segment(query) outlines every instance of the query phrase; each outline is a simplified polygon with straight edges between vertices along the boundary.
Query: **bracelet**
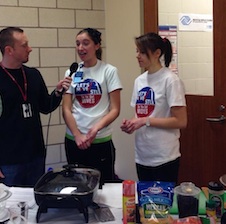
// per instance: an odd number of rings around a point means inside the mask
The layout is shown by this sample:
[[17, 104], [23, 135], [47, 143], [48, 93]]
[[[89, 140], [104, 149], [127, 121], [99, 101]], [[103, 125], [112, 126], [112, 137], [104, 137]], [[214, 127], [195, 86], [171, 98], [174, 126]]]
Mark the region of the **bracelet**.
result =
[[146, 125], [148, 128], [151, 124], [150, 121], [150, 117], [147, 117], [146, 120]]

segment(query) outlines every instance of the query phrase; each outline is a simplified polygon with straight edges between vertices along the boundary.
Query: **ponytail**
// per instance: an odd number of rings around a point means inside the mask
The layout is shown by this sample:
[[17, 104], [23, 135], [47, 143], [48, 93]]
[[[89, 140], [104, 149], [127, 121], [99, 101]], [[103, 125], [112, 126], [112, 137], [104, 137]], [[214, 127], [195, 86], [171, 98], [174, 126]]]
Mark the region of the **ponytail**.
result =
[[164, 47], [164, 54], [165, 66], [168, 67], [169, 67], [169, 65], [172, 59], [172, 46], [170, 42], [167, 38], [165, 38], [163, 39]]

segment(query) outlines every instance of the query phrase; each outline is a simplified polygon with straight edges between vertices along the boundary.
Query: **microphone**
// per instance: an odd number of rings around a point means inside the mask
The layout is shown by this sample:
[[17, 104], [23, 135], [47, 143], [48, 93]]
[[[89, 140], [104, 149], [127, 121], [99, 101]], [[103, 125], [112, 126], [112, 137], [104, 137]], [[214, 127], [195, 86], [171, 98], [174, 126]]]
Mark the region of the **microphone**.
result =
[[75, 62], [71, 64], [70, 68], [70, 72], [69, 77], [71, 77], [73, 73], [75, 73], [77, 71], [78, 67], [78, 63], [76, 62]]
[[[76, 62], [75, 62], [71, 64], [70, 68], [70, 72], [69, 77], [70, 77], [77, 71], [78, 67], [78, 63]], [[62, 90], [63, 91], [56, 91], [58, 95], [62, 96], [66, 91], [64, 87]]]

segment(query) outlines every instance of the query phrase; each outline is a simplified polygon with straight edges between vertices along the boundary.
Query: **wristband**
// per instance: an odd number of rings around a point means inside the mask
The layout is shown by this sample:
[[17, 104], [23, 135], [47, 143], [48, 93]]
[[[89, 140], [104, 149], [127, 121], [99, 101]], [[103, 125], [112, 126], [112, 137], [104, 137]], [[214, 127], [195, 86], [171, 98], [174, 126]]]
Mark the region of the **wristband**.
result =
[[150, 117], [147, 117], [146, 120], [146, 125], [148, 128], [151, 124], [150, 123]]

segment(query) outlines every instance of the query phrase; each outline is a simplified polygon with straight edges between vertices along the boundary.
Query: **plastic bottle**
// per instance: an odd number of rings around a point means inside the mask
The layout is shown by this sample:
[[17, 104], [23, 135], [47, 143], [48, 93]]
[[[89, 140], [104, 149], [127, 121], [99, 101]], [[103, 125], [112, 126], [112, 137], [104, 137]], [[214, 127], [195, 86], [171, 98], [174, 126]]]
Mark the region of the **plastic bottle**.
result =
[[209, 196], [209, 200], [215, 201], [216, 205], [216, 216], [218, 221], [220, 220], [222, 215], [223, 215], [224, 209], [224, 188], [222, 184], [217, 182], [212, 181], [208, 183]]
[[135, 181], [130, 180], [126, 180], [124, 181], [123, 182], [123, 224], [135, 224], [136, 222], [136, 212], [135, 195]]
[[206, 202], [206, 216], [210, 218], [210, 217], [214, 218], [215, 221], [216, 219], [216, 202], [211, 200], [207, 201]]

